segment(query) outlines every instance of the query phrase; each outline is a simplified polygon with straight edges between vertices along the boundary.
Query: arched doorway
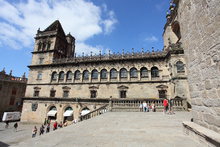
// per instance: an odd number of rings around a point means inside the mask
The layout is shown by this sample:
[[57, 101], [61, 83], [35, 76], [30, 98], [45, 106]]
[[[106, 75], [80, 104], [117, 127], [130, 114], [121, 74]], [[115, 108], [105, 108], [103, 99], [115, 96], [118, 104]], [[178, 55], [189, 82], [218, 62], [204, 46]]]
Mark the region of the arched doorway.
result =
[[83, 108], [80, 114], [82, 116], [83, 116], [89, 113], [91, 111], [86, 107], [84, 108]]
[[57, 118], [57, 108], [55, 106], [51, 106], [49, 109], [49, 110], [47, 114], [48, 119], [51, 120], [56, 120]]
[[72, 122], [74, 118], [73, 115], [73, 111], [72, 107], [67, 107], [64, 112], [63, 115], [64, 119], [64, 123], [66, 121], [71, 121]]

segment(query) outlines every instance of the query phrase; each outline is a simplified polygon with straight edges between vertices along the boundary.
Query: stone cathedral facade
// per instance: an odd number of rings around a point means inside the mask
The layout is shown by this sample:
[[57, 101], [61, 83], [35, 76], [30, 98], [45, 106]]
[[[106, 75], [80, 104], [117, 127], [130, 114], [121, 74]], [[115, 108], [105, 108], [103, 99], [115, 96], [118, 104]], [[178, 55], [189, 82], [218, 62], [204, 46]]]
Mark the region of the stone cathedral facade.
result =
[[[171, 99], [185, 99], [190, 106], [190, 101], [184, 55], [184, 50], [181, 45], [178, 34], [179, 30], [178, 25], [172, 26], [166, 25], [163, 36], [165, 45], [162, 51], [142, 52], [123, 53], [119, 54], [103, 54], [84, 56], [75, 56], [75, 38], [69, 34], [65, 34], [60, 22], [57, 20], [48, 27], [44, 31], [38, 30], [35, 39], [35, 43], [32, 55], [32, 62], [29, 66], [30, 71], [24, 101], [21, 121], [26, 122], [36, 122], [41, 123], [47, 118], [60, 121], [78, 119], [82, 112], [94, 110], [109, 102], [109, 99], [120, 100], [146, 100], [150, 99], [157, 100], [166, 98]], [[184, 108], [187, 109], [187, 104]]]

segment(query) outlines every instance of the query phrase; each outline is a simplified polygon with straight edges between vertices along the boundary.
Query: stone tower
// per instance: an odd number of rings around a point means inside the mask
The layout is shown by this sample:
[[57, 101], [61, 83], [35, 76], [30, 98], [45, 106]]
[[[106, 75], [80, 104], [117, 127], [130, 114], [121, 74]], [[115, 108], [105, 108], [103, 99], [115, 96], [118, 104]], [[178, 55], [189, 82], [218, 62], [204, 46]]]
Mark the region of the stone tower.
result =
[[54, 59], [69, 58], [73, 56], [75, 51], [75, 39], [70, 33], [67, 35], [66, 36], [61, 25], [59, 21], [57, 20], [54, 22], [48, 27], [43, 31], [38, 30], [35, 38], [35, 42], [34, 51], [31, 53], [33, 54], [32, 61], [32, 65], [45, 64], [50, 64], [52, 63]]

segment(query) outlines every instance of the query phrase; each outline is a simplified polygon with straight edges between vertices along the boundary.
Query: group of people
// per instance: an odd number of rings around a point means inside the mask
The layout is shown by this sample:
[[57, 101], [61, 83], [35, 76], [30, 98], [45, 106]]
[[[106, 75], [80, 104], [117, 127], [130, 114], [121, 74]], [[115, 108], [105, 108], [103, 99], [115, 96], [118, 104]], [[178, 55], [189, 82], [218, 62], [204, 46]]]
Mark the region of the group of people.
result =
[[152, 112], [156, 112], [156, 107], [154, 103], [150, 104], [150, 105], [145, 102], [147, 101], [142, 102], [144, 103], [140, 103], [140, 107], [139, 105], [140, 112], [149, 112], [151, 109]]
[[[156, 112], [156, 107], [154, 103], [149, 104], [145, 101], [142, 103], [140, 103], [139, 110], [140, 108], [140, 112], [149, 112], [151, 110], [152, 112]], [[164, 114], [174, 114], [173, 109], [173, 102], [172, 100], [164, 99], [163, 102], [164, 109], [163, 110]]]
[[[18, 125], [17, 121], [14, 125], [14, 131], [17, 132]], [[4, 122], [6, 123], [5, 128], [8, 129], [9, 125], [9, 121]]]
[[171, 99], [169, 99], [171, 100], [165, 99], [163, 101], [164, 111], [163, 109], [164, 114], [175, 114], [173, 111], [173, 103]]
[[[45, 119], [44, 124], [41, 125], [39, 129], [39, 135], [43, 135], [45, 133], [43, 132], [49, 133], [50, 131], [50, 127], [51, 121], [52, 120], [48, 119], [49, 120]], [[62, 120], [59, 124], [56, 120], [53, 124], [53, 129], [54, 131], [58, 129], [59, 128], [66, 127], [68, 125], [67, 121], [64, 121], [64, 123], [62, 123]], [[32, 131], [32, 138], [36, 136], [38, 131], [37, 127], [35, 125]]]

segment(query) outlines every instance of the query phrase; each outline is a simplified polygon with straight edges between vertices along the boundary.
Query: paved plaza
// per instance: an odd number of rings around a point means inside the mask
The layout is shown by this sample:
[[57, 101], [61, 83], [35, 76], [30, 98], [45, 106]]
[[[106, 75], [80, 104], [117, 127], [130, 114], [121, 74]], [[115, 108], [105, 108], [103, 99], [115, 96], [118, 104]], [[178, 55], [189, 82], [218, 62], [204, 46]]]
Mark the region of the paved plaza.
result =
[[137, 147], [143, 147], [147, 146], [152, 147], [152, 146], [159, 147], [201, 147], [201, 144], [198, 144], [193, 140], [189, 137], [183, 134], [182, 127], [182, 121], [190, 120], [191, 116], [189, 112], [178, 112], [174, 115], [165, 115], [161, 112], [155, 112], [157, 113], [149, 112], [146, 113], [142, 112], [109, 112], [104, 114], [88, 120], [74, 124], [64, 128], [53, 131], [47, 134], [31, 139], [31, 133], [33, 125], [24, 125], [20, 124], [17, 132], [13, 132], [13, 128], [5, 129], [4, 128], [3, 124], [1, 124], [0, 133], [0, 141], [2, 142], [1, 146], [5, 146], [34, 147], [92, 147]]

